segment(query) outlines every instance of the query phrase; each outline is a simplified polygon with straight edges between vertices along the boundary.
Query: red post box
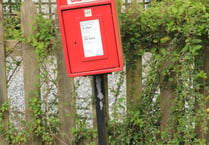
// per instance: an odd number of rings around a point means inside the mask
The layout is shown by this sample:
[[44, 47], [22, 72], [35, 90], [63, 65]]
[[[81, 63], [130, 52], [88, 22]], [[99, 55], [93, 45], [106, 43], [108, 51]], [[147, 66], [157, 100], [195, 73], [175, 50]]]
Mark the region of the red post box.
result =
[[67, 73], [69, 77], [107, 73], [115, 71], [119, 71], [123, 69], [123, 61], [118, 25], [115, 4], [114, 0], [57, 0], [57, 6], [62, 37], [64, 51], [66, 64]]

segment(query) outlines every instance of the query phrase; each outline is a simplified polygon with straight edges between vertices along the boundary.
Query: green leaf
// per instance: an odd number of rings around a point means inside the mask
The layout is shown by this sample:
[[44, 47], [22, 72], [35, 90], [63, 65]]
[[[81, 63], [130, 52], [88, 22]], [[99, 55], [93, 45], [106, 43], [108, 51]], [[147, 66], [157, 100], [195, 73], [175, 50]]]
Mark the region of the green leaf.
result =
[[163, 43], [165, 43], [169, 41], [170, 39], [170, 37], [168, 36], [164, 36], [166, 37], [161, 38], [160, 42]]
[[205, 72], [204, 71], [200, 71], [197, 75], [196, 73], [196, 79], [201, 79], [199, 78], [206, 79], [207, 79], [207, 76]]
[[161, 48], [160, 51], [163, 55], [166, 54], [167, 50], [165, 48]]

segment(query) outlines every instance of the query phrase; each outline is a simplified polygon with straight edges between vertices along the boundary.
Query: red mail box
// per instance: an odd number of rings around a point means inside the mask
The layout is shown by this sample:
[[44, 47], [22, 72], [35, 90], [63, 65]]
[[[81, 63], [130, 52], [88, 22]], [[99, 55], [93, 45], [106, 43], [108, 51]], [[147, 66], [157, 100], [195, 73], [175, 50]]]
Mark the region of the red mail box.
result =
[[105, 73], [122, 70], [123, 66], [123, 60], [120, 40], [117, 19], [116, 13], [115, 4], [114, 0], [57, 0], [57, 5], [58, 11], [64, 51], [67, 71], [68, 76], [71, 77], [87, 75], [92, 75], [96, 74]]

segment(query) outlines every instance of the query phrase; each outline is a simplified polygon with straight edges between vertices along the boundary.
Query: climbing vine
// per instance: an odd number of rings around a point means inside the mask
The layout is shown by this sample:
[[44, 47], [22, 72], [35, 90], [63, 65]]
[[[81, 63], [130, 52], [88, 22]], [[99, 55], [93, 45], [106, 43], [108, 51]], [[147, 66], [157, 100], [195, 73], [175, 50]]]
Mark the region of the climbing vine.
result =
[[[152, 56], [146, 66], [149, 70], [145, 82], [140, 104], [135, 108], [127, 111], [132, 117], [120, 124], [112, 124], [116, 131], [111, 136], [111, 142], [114, 144], [185, 144], [206, 144], [204, 136], [200, 136], [196, 130], [200, 130], [204, 135], [208, 130], [207, 124], [208, 120], [207, 110], [208, 94], [208, 75], [203, 68], [204, 64], [204, 53], [208, 46], [209, 30], [209, 12], [208, 5], [203, 1], [196, 0], [196, 1], [187, 0], [183, 1], [177, 0], [167, 0], [159, 2], [153, 1], [147, 10], [134, 1], [121, 15], [122, 27], [121, 31], [123, 44], [127, 67], [134, 67], [137, 55], [142, 55], [146, 52], [151, 52]], [[161, 92], [164, 90], [170, 91], [172, 96], [170, 106], [167, 122], [169, 126], [162, 130], [164, 124], [161, 124], [162, 108], [165, 104], [161, 104], [163, 101]]]
[[[135, 67], [137, 56], [143, 56], [145, 52], [150, 52], [151, 56], [150, 60], [143, 68], [148, 69], [144, 83], [143, 91], [140, 104], [126, 111], [129, 117], [125, 115], [121, 116], [117, 115], [119, 109], [124, 109], [124, 98], [118, 98], [123, 80], [121, 76], [118, 89], [112, 90], [116, 97], [114, 106], [113, 119], [109, 123], [109, 141], [111, 145], [124, 144], [129, 144], [131, 145], [138, 144], [206, 144], [205, 136], [208, 130], [209, 91], [208, 76], [204, 67], [206, 58], [205, 58], [209, 43], [209, 5], [207, 1], [201, 0], [166, 0], [164, 1], [152, 1], [147, 9], [144, 9], [142, 5], [134, 2], [121, 12], [121, 34], [127, 68]], [[35, 33], [27, 40], [23, 39], [20, 29], [19, 20], [19, 15], [17, 12], [17, 16], [13, 19], [9, 19], [5, 22], [5, 39], [17, 39], [29, 43], [35, 47], [41, 72], [40, 78], [42, 83], [39, 87], [43, 87], [44, 96], [42, 101], [35, 97], [31, 99], [29, 104], [35, 117], [34, 121], [18, 131], [13, 124], [9, 123], [8, 130], [6, 130], [3, 122], [0, 126], [0, 130], [10, 144], [22, 144], [26, 142], [28, 137], [27, 134], [32, 132], [36, 135], [41, 137], [46, 144], [53, 144], [57, 133], [59, 124], [58, 113], [56, 109], [58, 101], [57, 100], [56, 92], [51, 94], [51, 90], [55, 90], [56, 82], [56, 68], [50, 74], [45, 64], [53, 60], [53, 49], [56, 42], [54, 36], [54, 31], [51, 20], [47, 19], [40, 15], [34, 25], [38, 25], [34, 28]], [[96, 136], [96, 131], [93, 129], [88, 129], [84, 122], [77, 120], [77, 127], [72, 131], [75, 137], [74, 144], [78, 144], [83, 138], [89, 139], [89, 144], [95, 144], [91, 142]], [[169, 90], [172, 94], [167, 122], [169, 124], [164, 130], [161, 122], [162, 112], [162, 90]], [[2, 104], [0, 112], [0, 123], [3, 119], [3, 114], [9, 110], [9, 103]], [[15, 26], [6, 24], [13, 21], [15, 19]], [[53, 96], [52, 100], [47, 99], [49, 95]], [[51, 60], [46, 56], [52, 56]]]
[[[12, 8], [14, 15], [7, 14], [7, 12], [5, 9], [4, 26], [4, 34], [5, 40], [13, 39], [18, 40], [22, 43], [28, 43], [32, 45], [35, 49], [40, 70], [40, 74], [39, 78], [41, 82], [39, 88], [41, 88], [41, 95], [34, 91], [35, 96], [30, 100], [28, 105], [33, 112], [34, 118], [32, 122], [25, 122], [24, 117], [24, 112], [18, 112], [14, 113], [13, 108], [10, 108], [8, 102], [3, 105], [1, 109], [0, 121], [3, 121], [4, 115], [5, 111], [9, 111], [13, 112], [11, 115], [22, 116], [15, 119], [19, 123], [16, 126], [13, 121], [10, 121], [8, 126], [2, 123], [0, 128], [1, 134], [5, 136], [5, 140], [10, 144], [23, 144], [29, 141], [27, 140], [33, 137], [28, 134], [41, 137], [43, 142], [46, 144], [54, 144], [55, 140], [58, 131], [57, 129], [59, 125], [59, 119], [57, 111], [58, 109], [57, 103], [58, 103], [56, 91], [56, 68], [54, 56], [54, 49], [56, 45], [55, 36], [55, 31], [51, 20], [46, 18], [41, 14], [38, 15], [36, 20], [33, 24], [33, 33], [28, 39], [24, 38], [21, 31], [20, 16], [20, 3], [14, 2], [14, 4], [6, 3], [4, 7], [15, 6]], [[15, 73], [17, 67], [20, 67], [22, 60], [17, 59], [13, 56], [12, 63], [8, 59], [7, 64], [7, 74], [11, 74], [8, 78], [8, 83]], [[12, 52], [11, 48], [6, 48], [6, 52], [7, 56]], [[16, 66], [14, 71], [13, 69], [14, 65]], [[51, 66], [51, 68], [48, 67]]]

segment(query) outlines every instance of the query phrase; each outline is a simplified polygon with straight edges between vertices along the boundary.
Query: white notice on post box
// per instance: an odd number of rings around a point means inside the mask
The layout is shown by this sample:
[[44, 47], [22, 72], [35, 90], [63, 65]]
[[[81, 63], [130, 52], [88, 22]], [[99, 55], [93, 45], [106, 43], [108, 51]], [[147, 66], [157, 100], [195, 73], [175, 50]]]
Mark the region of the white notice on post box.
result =
[[99, 20], [97, 19], [94, 20], [82, 21], [81, 20], [80, 25], [82, 38], [84, 50], [84, 54], [86, 58], [87, 57], [100, 56], [104, 54], [103, 51], [103, 47], [102, 43], [100, 27]]
[[67, 0], [67, 3], [70, 5], [74, 4], [83, 3], [94, 1], [99, 1], [97, 0]]

